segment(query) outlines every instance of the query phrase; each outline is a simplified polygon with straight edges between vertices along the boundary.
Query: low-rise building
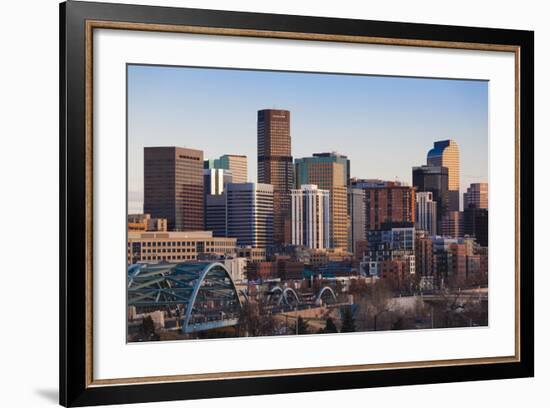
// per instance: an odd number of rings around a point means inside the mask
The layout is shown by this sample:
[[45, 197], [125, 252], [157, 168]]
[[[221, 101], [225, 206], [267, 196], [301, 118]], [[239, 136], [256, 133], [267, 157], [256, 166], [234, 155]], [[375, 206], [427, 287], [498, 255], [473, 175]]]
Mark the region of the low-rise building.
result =
[[382, 261], [401, 260], [407, 263], [407, 269], [410, 274], [415, 274], [415, 232], [413, 223], [384, 223], [381, 230], [369, 230], [367, 234], [366, 247], [362, 250], [363, 256], [359, 266], [361, 274], [367, 276], [378, 276], [382, 273], [381, 266]]
[[354, 258], [352, 253], [343, 248], [317, 249], [301, 247], [295, 247], [292, 252], [292, 257], [296, 260], [315, 269], [330, 262], [335, 262], [350, 261]]
[[387, 260], [380, 262], [379, 267], [379, 274], [380, 278], [385, 279], [389, 282], [392, 287], [397, 288], [402, 288], [410, 275], [409, 267], [409, 263], [404, 260], [396, 259], [394, 260]]
[[278, 256], [276, 260], [277, 268], [277, 276], [282, 280], [298, 280], [302, 279], [302, 273], [304, 268], [304, 264], [302, 262], [294, 260], [287, 256]]
[[477, 247], [474, 242], [473, 238], [453, 238], [436, 236], [438, 237], [431, 237], [433, 245], [433, 255], [434, 261], [433, 265], [435, 281], [437, 286], [444, 285], [450, 285], [461, 286], [467, 283], [467, 256], [475, 255], [474, 251]]
[[178, 262], [190, 260], [196, 260], [200, 254], [210, 254], [228, 256], [234, 256], [236, 252], [236, 238], [213, 237], [211, 231], [197, 231], [175, 232], [128, 232], [128, 238], [127, 257], [128, 263], [149, 262], [158, 262], [162, 261], [173, 262]]
[[249, 262], [247, 269], [247, 278], [249, 281], [264, 280], [274, 279], [278, 278], [277, 269], [277, 263], [273, 261], [257, 261], [255, 262]]
[[489, 263], [488, 247], [479, 247], [476, 249], [476, 253], [480, 256], [480, 283], [483, 284], [487, 284], [488, 282], [488, 261]]
[[340, 261], [330, 261], [323, 265], [318, 268], [318, 272], [325, 278], [348, 277], [354, 274], [354, 269], [351, 260], [342, 260]]
[[237, 256], [246, 258], [252, 262], [265, 261], [267, 258], [267, 253], [266, 248], [262, 248], [246, 246], [247, 247], [239, 247], [237, 250]]
[[128, 226], [128, 231], [136, 232], [159, 231], [167, 231], [167, 218], [152, 218], [150, 214], [129, 214], [127, 218]]
[[231, 276], [234, 282], [238, 282], [242, 281], [246, 279], [247, 266], [248, 262], [247, 258], [239, 257], [234, 257], [230, 258], [223, 259], [223, 263], [226, 268]]

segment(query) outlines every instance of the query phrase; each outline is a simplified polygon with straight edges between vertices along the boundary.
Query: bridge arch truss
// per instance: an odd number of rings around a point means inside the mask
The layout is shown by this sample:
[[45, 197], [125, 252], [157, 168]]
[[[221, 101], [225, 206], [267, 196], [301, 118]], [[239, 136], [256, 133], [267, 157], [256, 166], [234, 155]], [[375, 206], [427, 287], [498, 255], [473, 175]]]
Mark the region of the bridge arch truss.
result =
[[168, 310], [179, 315], [182, 332], [189, 333], [237, 325], [242, 306], [237, 289], [228, 271], [222, 263], [212, 262], [192, 262], [175, 264], [141, 264], [131, 265], [128, 269], [128, 306], [134, 306], [139, 314], [157, 310]]

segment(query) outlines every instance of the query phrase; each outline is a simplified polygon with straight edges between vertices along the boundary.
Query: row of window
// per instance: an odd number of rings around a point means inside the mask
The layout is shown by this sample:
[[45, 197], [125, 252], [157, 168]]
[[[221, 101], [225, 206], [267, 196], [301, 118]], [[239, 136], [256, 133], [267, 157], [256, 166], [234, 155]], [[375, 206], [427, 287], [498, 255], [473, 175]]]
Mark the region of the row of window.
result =
[[196, 256], [190, 255], [191, 256], [185, 255], [165, 255], [159, 256], [153, 255], [151, 256], [144, 256], [137, 258], [139, 259], [134, 259], [134, 261], [163, 261], [163, 260], [167, 261], [178, 260], [176, 261], [192, 260], [196, 260]]
[[[190, 247], [194, 247], [197, 245], [204, 245], [214, 247], [232, 247], [235, 245], [231, 242], [204, 241], [158, 241], [148, 241], [144, 242], [140, 242], [141, 245], [147, 247], [174, 247], [181, 246]], [[130, 247], [132, 243], [128, 243], [128, 247]], [[138, 242], [134, 242], [134, 244], [138, 244]]]
[[[142, 253], [153, 253], [151, 254], [160, 253], [196, 253], [197, 251], [193, 248], [169, 248], [155, 249], [151, 249], [147, 248], [142, 250]], [[205, 248], [202, 252], [217, 252], [215, 248]]]

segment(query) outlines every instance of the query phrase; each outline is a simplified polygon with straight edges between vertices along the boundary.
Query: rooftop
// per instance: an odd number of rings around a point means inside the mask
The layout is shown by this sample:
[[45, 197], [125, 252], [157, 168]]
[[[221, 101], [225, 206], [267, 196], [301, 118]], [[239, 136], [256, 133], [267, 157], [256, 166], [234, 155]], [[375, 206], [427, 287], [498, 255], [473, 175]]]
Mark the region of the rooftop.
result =
[[170, 231], [166, 232], [128, 232], [128, 239], [147, 238], [155, 239], [172, 238], [176, 238], [181, 239], [188, 238], [192, 239], [203, 238], [213, 238], [213, 235], [211, 231]]

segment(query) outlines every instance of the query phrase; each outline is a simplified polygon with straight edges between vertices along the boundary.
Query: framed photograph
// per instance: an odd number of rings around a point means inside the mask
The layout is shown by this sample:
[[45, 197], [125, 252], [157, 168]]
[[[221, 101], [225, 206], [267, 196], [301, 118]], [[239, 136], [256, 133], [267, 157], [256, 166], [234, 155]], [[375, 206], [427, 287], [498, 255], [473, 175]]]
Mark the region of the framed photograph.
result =
[[534, 227], [534, 106], [534, 32], [525, 31], [68, 1], [60, 5], [60, 205], [60, 404], [78, 406], [525, 377], [534, 376]]

